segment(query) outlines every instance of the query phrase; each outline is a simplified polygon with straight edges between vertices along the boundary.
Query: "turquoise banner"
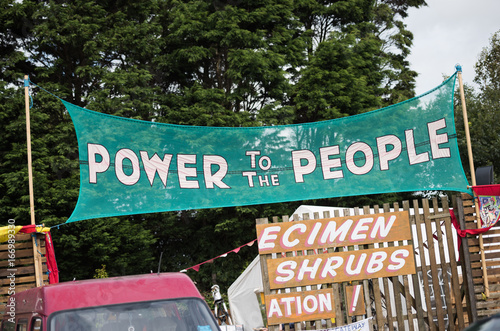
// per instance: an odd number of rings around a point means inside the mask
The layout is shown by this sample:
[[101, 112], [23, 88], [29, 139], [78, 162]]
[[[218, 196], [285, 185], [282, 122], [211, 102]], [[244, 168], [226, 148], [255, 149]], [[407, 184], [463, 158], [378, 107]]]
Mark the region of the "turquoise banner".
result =
[[63, 101], [75, 125], [79, 148], [81, 182], [79, 199], [73, 213], [67, 222], [103, 217], [170, 211], [270, 203], [393, 192], [431, 190], [445, 190], [469, 192], [459, 156], [453, 111], [453, 97], [456, 74], [438, 87], [423, 95], [393, 106], [354, 116], [332, 120], [298, 125], [242, 128], [200, 127], [173, 125], [116, 117], [88, 110]]

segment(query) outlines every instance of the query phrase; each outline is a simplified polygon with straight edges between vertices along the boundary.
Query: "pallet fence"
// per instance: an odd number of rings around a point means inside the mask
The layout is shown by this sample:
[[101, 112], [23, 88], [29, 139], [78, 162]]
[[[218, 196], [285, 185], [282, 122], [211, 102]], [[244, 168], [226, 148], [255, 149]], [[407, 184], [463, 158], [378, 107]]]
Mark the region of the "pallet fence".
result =
[[[12, 265], [9, 259], [9, 243], [1, 243], [0, 248], [0, 314], [4, 315], [5, 308], [9, 295], [12, 291], [19, 292], [27, 289], [36, 287], [33, 242], [32, 237], [35, 233], [32, 234], [18, 233], [15, 236], [15, 258]], [[48, 285], [48, 278], [45, 254], [45, 234], [36, 234], [38, 245], [36, 251], [41, 254], [43, 277], [43, 283]]]
[[[468, 305], [475, 304], [470, 298], [463, 265], [464, 259], [459, 262], [458, 243], [460, 239], [452, 224], [449, 210], [450, 206], [447, 195], [439, 198], [408, 201], [380, 206], [335, 210], [334, 214], [294, 215], [292, 221], [288, 216], [257, 219], [257, 224], [263, 224], [325, 218], [384, 213], [403, 210], [408, 212], [412, 231], [412, 239], [403, 241], [344, 247], [338, 247], [340, 251], [358, 250], [381, 247], [389, 247], [405, 245], [414, 245], [416, 274], [328, 284], [321, 286], [332, 290], [336, 315], [334, 319], [311, 320], [295, 323], [294, 330], [314, 330], [325, 329], [349, 324], [366, 318], [370, 318], [370, 330], [463, 330], [474, 318]], [[346, 287], [352, 285], [363, 285], [365, 311], [355, 316], [347, 314]], [[305, 287], [271, 290], [266, 260], [281, 258], [280, 254], [261, 254], [261, 265], [265, 295], [306, 290]], [[490, 291], [495, 298], [500, 298], [500, 253], [488, 253], [486, 257], [495, 258], [495, 273], [490, 276]], [[481, 283], [481, 265], [477, 258], [478, 254], [471, 254], [472, 260], [471, 265], [476, 299], [480, 299]], [[321, 254], [334, 252], [333, 247], [326, 250], [312, 250], [287, 252], [285, 256]], [[478, 310], [491, 309], [494, 305], [478, 302]], [[475, 246], [477, 239], [469, 238], [469, 249], [478, 250]], [[494, 248], [500, 248], [500, 244], [495, 245], [487, 236], [484, 241]], [[464, 208], [458, 201], [453, 204], [456, 209]], [[279, 325], [270, 325], [269, 330], [279, 330]], [[471, 220], [467, 219], [467, 226], [472, 228]], [[283, 326], [286, 331], [291, 329], [289, 324]], [[489, 261], [487, 265], [493, 269], [493, 262]], [[494, 308], [500, 310], [500, 300]], [[468, 212], [469, 207], [467, 201], [464, 209]], [[500, 228], [493, 234], [500, 235]]]

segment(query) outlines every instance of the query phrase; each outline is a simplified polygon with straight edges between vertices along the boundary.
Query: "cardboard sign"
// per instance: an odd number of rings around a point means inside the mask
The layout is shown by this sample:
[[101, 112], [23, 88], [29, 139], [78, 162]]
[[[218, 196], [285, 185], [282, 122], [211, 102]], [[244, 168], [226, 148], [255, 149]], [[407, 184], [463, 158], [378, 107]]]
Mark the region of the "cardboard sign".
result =
[[320, 248], [368, 244], [373, 243], [407, 240], [411, 239], [411, 230], [407, 211], [351, 216], [293, 222], [262, 224], [256, 225], [260, 254], [265, 254], [305, 250]]
[[298, 322], [308, 320], [326, 319], [335, 317], [335, 308], [332, 288], [328, 289], [323, 289], [310, 291], [265, 295], [267, 319], [269, 325]]
[[414, 253], [412, 244], [403, 246], [386, 247], [352, 251], [271, 259], [266, 260], [268, 269], [270, 288], [275, 289], [319, 284], [334, 283], [375, 278], [390, 277], [415, 273]]

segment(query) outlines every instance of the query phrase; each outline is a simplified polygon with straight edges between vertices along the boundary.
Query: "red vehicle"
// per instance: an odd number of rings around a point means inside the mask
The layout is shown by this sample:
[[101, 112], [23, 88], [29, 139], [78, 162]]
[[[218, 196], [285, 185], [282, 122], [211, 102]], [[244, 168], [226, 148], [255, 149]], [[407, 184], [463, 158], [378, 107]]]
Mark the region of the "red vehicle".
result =
[[[1, 331], [45, 331], [178, 331], [220, 331], [216, 321], [208, 306], [190, 278], [183, 273], [161, 273], [68, 282], [38, 287], [14, 294], [7, 303], [7, 308], [1, 324]], [[11, 302], [15, 302], [15, 309], [10, 309]]]

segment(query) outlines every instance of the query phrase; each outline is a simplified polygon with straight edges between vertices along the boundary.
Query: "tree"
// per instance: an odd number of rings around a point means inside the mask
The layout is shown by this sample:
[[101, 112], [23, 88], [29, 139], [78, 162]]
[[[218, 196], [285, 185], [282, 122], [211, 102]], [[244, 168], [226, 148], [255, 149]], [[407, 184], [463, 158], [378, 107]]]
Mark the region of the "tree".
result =
[[[153, 104], [155, 87], [148, 83], [152, 76], [145, 68], [151, 68], [150, 52], [155, 43], [151, 42], [157, 25], [148, 20], [155, 9], [155, 2], [116, 3], [80, 1], [61, 3], [30, 1], [2, 1], [2, 15], [9, 19], [2, 20], [6, 33], [1, 45], [2, 81], [8, 82], [0, 87], [6, 92], [2, 94], [2, 130], [9, 133], [3, 138], [1, 184], [5, 192], [0, 198], [0, 208], [20, 225], [29, 223], [28, 183], [26, 161], [26, 140], [22, 82], [22, 73], [30, 73], [30, 79], [51, 92], [75, 104], [94, 107], [99, 111], [149, 120], [154, 112]], [[32, 88], [33, 106], [31, 110], [35, 208], [37, 222], [52, 226], [63, 223], [71, 213], [77, 201], [79, 183], [77, 143], [72, 122], [60, 101], [38, 88]], [[62, 280], [91, 278], [94, 270], [102, 264], [107, 264], [110, 276], [149, 272], [155, 255], [152, 246], [156, 239], [143, 221], [131, 223], [130, 219], [121, 220], [119, 228], [116, 218], [68, 225], [52, 229]]]
[[367, 0], [333, 1], [309, 1], [298, 1], [295, 13], [304, 26], [303, 38], [307, 47], [307, 65], [301, 72], [293, 100], [297, 111], [296, 122], [305, 122], [337, 118], [363, 112], [405, 100], [414, 96], [414, 80], [417, 74], [409, 68], [409, 63], [406, 59], [409, 54], [413, 36], [402, 21], [410, 7], [419, 7], [426, 4], [424, 0], [406, 1], [394, 1], [390, 0], [380, 1]]
[[308, 67], [303, 70], [301, 78], [296, 86], [296, 95], [294, 99], [296, 103], [298, 122], [311, 122], [337, 118], [352, 115], [381, 107], [380, 89], [381, 75], [377, 72], [379, 63], [375, 55], [380, 49], [379, 39], [368, 37], [360, 38], [361, 31], [352, 31], [348, 33], [332, 33], [331, 39], [320, 43]]
[[[497, 162], [500, 157], [500, 153], [497, 148], [492, 148], [500, 142], [499, 130], [496, 125], [500, 119], [500, 84], [498, 80], [500, 76], [500, 30], [492, 35], [489, 45], [483, 48], [476, 63], [475, 68], [476, 75], [474, 81], [478, 85], [479, 91], [475, 90], [473, 86], [465, 86], [465, 97], [474, 164], [476, 168], [484, 166], [493, 165], [496, 179], [500, 174], [500, 166]], [[469, 163], [463, 123], [462, 106], [459, 102], [457, 92], [456, 107], [456, 117], [459, 140], [459, 146], [464, 169], [470, 178]]]
[[[0, 102], [0, 127], [4, 133], [0, 155], [0, 210], [20, 224], [29, 223], [25, 128], [22, 82], [23, 75], [28, 72], [31, 80], [48, 91], [70, 102], [99, 112], [138, 119], [176, 124], [222, 126], [260, 126], [329, 119], [363, 112], [412, 94], [414, 75], [406, 61], [412, 37], [401, 22], [409, 7], [420, 7], [424, 0], [331, 0], [211, 1], [147, 0], [118, 2], [101, 0], [51, 1], [24, 1], [2, 0], [0, 4]], [[301, 202], [293, 203], [185, 211], [93, 220], [54, 227], [53, 234], [62, 279], [89, 278], [104, 264], [110, 276], [151, 271], [158, 267], [163, 271], [178, 271], [224, 253], [255, 239], [255, 218], [287, 214]], [[78, 197], [79, 161], [74, 129], [69, 116], [58, 99], [35, 86], [32, 90], [32, 142], [35, 184], [35, 209], [38, 223], [54, 226], [63, 223], [71, 213]], [[228, 285], [256, 255], [255, 246], [215, 262], [192, 276], [206, 289], [215, 281]]]

